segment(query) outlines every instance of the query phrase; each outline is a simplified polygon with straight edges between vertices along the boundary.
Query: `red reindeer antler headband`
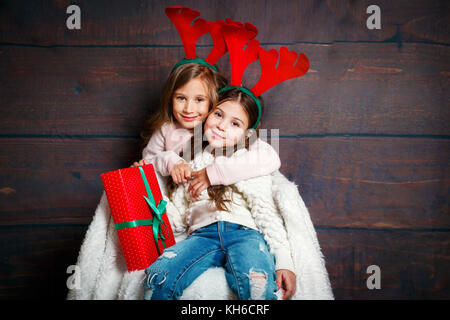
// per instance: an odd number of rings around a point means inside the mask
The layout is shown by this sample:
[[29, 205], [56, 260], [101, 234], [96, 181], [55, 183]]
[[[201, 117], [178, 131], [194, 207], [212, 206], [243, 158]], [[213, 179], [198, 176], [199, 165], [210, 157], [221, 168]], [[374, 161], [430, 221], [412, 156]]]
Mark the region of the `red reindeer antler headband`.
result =
[[[252, 25], [247, 23], [246, 26], [235, 24], [225, 24], [222, 28], [222, 34], [225, 40], [230, 55], [231, 75], [230, 86], [220, 90], [219, 93], [236, 88], [252, 97], [256, 103], [259, 111], [257, 120], [252, 128], [256, 128], [261, 118], [261, 104], [258, 98], [261, 94], [283, 81], [304, 75], [309, 70], [309, 62], [307, 57], [303, 53], [297, 54], [296, 52], [290, 51], [284, 46], [280, 48], [280, 60], [277, 68], [276, 66], [278, 59], [278, 51], [274, 49], [267, 51], [259, 46], [259, 42], [254, 39], [253, 32], [247, 27]], [[251, 90], [242, 87], [242, 80], [245, 69], [259, 57], [261, 68], [261, 75], [259, 80]], [[248, 43], [247, 47], [244, 50], [244, 46]]]
[[[221, 27], [226, 23], [221, 20], [214, 22], [208, 22], [202, 18], [196, 19], [192, 25], [192, 21], [200, 15], [200, 12], [184, 7], [173, 6], [166, 8], [165, 12], [176, 28], [181, 38], [185, 53], [185, 59], [182, 60], [175, 65], [174, 69], [183, 64], [190, 63], [199, 63], [217, 71], [216, 67], [213, 65], [227, 52], [227, 48], [221, 32]], [[196, 44], [199, 38], [209, 32], [213, 41], [213, 47], [207, 58], [203, 59], [196, 57]], [[227, 23], [232, 21], [227, 20]]]

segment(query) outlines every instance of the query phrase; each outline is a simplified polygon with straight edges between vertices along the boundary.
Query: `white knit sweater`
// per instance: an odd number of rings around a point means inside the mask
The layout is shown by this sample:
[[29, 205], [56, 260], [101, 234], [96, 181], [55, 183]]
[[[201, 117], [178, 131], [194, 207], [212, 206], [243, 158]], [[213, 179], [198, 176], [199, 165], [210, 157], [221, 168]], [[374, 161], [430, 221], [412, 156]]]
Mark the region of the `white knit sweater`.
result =
[[[277, 209], [272, 196], [272, 176], [263, 176], [239, 182], [234, 185], [238, 191], [234, 192], [229, 189], [224, 196], [231, 201], [226, 204], [230, 211], [221, 211], [216, 209], [214, 201], [210, 199], [205, 189], [198, 198], [193, 198], [188, 191], [189, 182], [180, 185], [171, 196], [171, 200], [178, 212], [169, 209], [168, 213], [173, 224], [174, 232], [179, 233], [185, 232], [188, 227], [188, 234], [198, 229], [218, 221], [226, 221], [242, 225], [259, 231], [264, 237], [271, 253], [275, 256], [276, 270], [285, 269], [295, 272], [293, 260], [291, 256], [291, 250], [283, 220]], [[214, 161], [214, 157], [208, 150], [195, 155], [194, 159], [188, 163], [194, 171], [203, 169]], [[264, 197], [257, 196], [258, 201], [253, 197], [248, 195], [252, 193], [251, 189], [255, 189], [259, 195], [268, 195]], [[232, 155], [237, 156], [248, 151], [244, 149], [240, 149]]]

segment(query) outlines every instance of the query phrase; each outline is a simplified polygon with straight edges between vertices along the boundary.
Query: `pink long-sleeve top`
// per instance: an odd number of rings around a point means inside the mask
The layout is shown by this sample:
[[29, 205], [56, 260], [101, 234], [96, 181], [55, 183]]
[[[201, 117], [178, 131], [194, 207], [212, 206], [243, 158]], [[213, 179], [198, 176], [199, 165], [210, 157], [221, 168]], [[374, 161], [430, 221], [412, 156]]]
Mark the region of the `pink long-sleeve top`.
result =
[[[269, 174], [279, 169], [281, 164], [280, 159], [277, 153], [269, 144], [258, 138], [255, 142], [250, 145], [249, 151], [237, 157], [217, 156], [212, 164], [206, 167], [206, 172], [210, 181], [211, 185], [228, 185], [236, 183], [240, 181]], [[177, 163], [185, 160], [179, 154], [183, 148], [193, 135], [193, 130], [186, 129], [182, 127], [177, 123], [166, 123], [158, 130], [153, 134], [143, 152], [143, 159], [147, 162], [151, 162], [157, 171], [164, 176], [169, 176], [173, 166]]]

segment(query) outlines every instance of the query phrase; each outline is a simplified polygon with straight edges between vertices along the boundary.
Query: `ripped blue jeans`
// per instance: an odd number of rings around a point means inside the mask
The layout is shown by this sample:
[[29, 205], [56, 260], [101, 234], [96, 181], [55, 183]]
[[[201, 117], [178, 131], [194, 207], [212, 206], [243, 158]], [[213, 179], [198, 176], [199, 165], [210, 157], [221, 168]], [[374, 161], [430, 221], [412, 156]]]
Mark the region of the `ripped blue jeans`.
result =
[[277, 300], [275, 293], [277, 289], [274, 257], [268, 250], [267, 245], [262, 235], [257, 231], [238, 224], [223, 221], [219, 221], [197, 230], [190, 234], [187, 238], [164, 250], [163, 254], [151, 265], [145, 270], [146, 276], [144, 280], [144, 300], [169, 300], [178, 299], [182, 296], [183, 292], [198, 276], [211, 267], [224, 267], [228, 285], [240, 300], [255, 300], [260, 299]]

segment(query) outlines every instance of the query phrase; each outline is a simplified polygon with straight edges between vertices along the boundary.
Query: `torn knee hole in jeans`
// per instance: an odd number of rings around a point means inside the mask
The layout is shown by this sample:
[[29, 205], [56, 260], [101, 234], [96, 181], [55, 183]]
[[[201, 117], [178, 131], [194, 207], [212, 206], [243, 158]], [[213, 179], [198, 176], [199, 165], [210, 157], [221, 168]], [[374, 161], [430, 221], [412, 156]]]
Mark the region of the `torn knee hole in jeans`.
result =
[[[160, 286], [161, 285], [166, 281], [166, 278], [167, 272], [164, 272], [163, 277], [163, 279], [158, 279], [157, 277], [160, 275], [162, 275], [162, 273], [158, 271], [154, 271], [156, 272], [151, 272], [147, 277], [147, 286], [148, 288], [152, 288], [152, 284], [154, 284], [154, 283]], [[161, 278], [160, 276], [159, 278]]]
[[166, 280], [166, 276], [167, 272], [162, 272], [159, 270], [154, 270], [150, 272], [149, 272], [147, 276], [147, 285], [145, 286], [144, 293], [144, 300], [151, 300], [151, 299], [153, 295], [153, 290], [155, 289], [155, 285], [161, 286]]
[[265, 246], [261, 241], [259, 244], [259, 250], [263, 252], [266, 252], [265, 247]]
[[147, 277], [146, 289], [145, 287], [144, 292], [144, 300], [151, 300], [153, 293], [154, 288], [155, 290], [155, 285], [161, 286], [166, 280], [166, 278], [167, 272], [160, 272], [159, 270], [155, 270], [155, 271], [150, 272]]
[[257, 300], [264, 299], [264, 295], [268, 277], [266, 272], [264, 270], [260, 271], [255, 271], [252, 267], [249, 271], [249, 274], [246, 274], [250, 281], [250, 291], [251, 299], [253, 300]]
[[177, 256], [177, 253], [173, 251], [164, 251], [162, 255], [162, 257], [168, 258], [169, 259], [173, 258]]

